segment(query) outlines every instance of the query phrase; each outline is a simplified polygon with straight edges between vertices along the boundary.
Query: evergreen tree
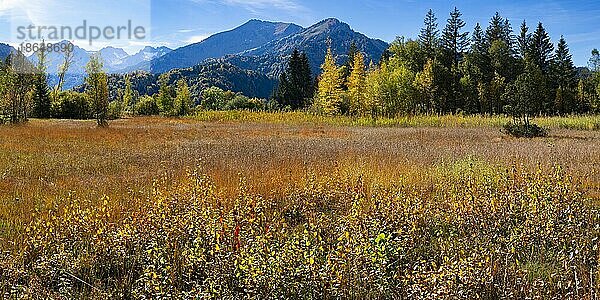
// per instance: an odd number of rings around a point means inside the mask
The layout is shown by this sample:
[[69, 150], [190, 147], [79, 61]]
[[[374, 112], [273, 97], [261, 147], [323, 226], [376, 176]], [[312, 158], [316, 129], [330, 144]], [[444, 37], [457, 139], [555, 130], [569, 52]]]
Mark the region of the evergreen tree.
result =
[[290, 58], [287, 69], [280, 76], [279, 84], [276, 93], [278, 101], [284, 108], [288, 106], [292, 109], [300, 109], [306, 107], [309, 103], [314, 94], [313, 80], [310, 68], [310, 64], [307, 55], [304, 53], [301, 54], [298, 50], [294, 50]]
[[520, 33], [518, 37], [517, 38], [518, 54], [520, 58], [524, 60], [529, 52], [530, 43], [531, 39], [531, 34], [529, 33], [529, 29], [525, 20], [524, 20], [522, 24], [521, 25]]
[[544, 28], [542, 23], [540, 22], [536, 30], [532, 36], [530, 46], [529, 53], [529, 57], [534, 64], [541, 70], [544, 75], [548, 74], [550, 70], [550, 63], [552, 59], [552, 54], [554, 47], [552, 43], [548, 34]]
[[425, 53], [426, 59], [435, 59], [437, 50], [439, 47], [439, 33], [437, 19], [432, 9], [430, 9], [426, 15], [424, 22], [424, 26], [421, 30], [419, 37], [419, 42]]
[[94, 113], [98, 126], [103, 127], [108, 126], [108, 108], [109, 104], [108, 95], [108, 78], [103, 69], [103, 64], [98, 53], [90, 57], [90, 61], [87, 63], [86, 68], [87, 77], [86, 79], [87, 89], [86, 91], [90, 98], [91, 99]]
[[302, 101], [301, 104], [301, 108], [307, 108], [311, 103], [315, 93], [315, 87], [309, 59], [306, 53], [303, 52], [300, 57], [300, 63], [298, 83], [301, 87], [301, 92], [300, 96]]
[[342, 96], [343, 92], [342, 87], [343, 83], [339, 69], [335, 64], [335, 60], [332, 53], [331, 48], [328, 48], [325, 60], [322, 66], [322, 74], [319, 81], [318, 88], [318, 98], [315, 106], [320, 111], [328, 115], [332, 115], [340, 113], [340, 106], [342, 102]]
[[506, 44], [509, 49], [512, 49], [513, 42], [512, 41], [512, 29], [509, 21], [501, 17], [499, 13], [497, 12], [492, 18], [486, 31], [486, 43], [490, 48], [494, 41], [501, 40]]
[[600, 51], [597, 50], [599, 49], [593, 49], [592, 52], [592, 56], [590, 59], [588, 64], [591, 71], [595, 73], [596, 73], [600, 72]]
[[469, 41], [468, 32], [461, 32], [466, 24], [461, 18], [462, 15], [458, 9], [454, 7], [454, 11], [450, 15], [442, 36], [442, 46], [449, 59], [450, 64], [446, 66], [449, 71], [450, 77], [448, 96], [451, 103], [448, 103], [447, 108], [448, 110], [453, 111], [462, 106], [460, 102], [460, 76], [459, 65], [463, 58], [464, 52], [468, 49]]
[[45, 47], [43, 42], [41, 49], [37, 52], [38, 56], [38, 63], [36, 73], [34, 74], [33, 109], [33, 115], [38, 118], [49, 118], [51, 114], [50, 115], [51, 106], [50, 91], [48, 86], [47, 73], [47, 51]]
[[483, 54], [487, 52], [486, 38], [484, 33], [479, 23], [477, 23], [473, 32], [471, 40], [471, 50], [472, 54], [474, 52]]
[[367, 113], [367, 108], [365, 90], [366, 86], [366, 73], [364, 59], [363, 53], [359, 52], [354, 55], [354, 61], [352, 64], [352, 71], [348, 79], [348, 92], [350, 99], [350, 107], [351, 113], [359, 115]]
[[359, 51], [357, 46], [356, 46], [355, 42], [351, 42], [349, 50], [347, 55], [347, 59], [346, 61], [342, 67], [342, 74], [344, 82], [344, 88], [346, 89], [348, 88], [346, 83], [347, 83], [349, 77], [353, 69], [354, 60], [355, 56]]
[[577, 81], [577, 71], [575, 67], [566, 41], [562, 35], [558, 43], [552, 63], [553, 79], [557, 87], [561, 87], [564, 89], [573, 89]]
[[469, 32], [461, 32], [466, 24], [461, 18], [462, 15], [458, 9], [455, 7], [453, 12], [451, 12], [450, 17], [444, 30], [442, 36], [442, 47], [450, 54], [452, 61], [452, 67], [457, 68], [462, 58], [464, 53], [468, 48], [470, 42], [469, 39]]

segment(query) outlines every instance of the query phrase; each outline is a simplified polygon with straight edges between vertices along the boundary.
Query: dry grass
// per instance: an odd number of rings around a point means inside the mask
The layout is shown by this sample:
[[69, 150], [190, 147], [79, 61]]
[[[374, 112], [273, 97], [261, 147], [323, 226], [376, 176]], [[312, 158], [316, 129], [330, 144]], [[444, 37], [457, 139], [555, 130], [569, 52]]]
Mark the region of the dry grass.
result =
[[[144, 210], [155, 194], [157, 186], [167, 186], [187, 180], [186, 170], [198, 169], [214, 181], [217, 197], [232, 206], [239, 194], [240, 178], [245, 178], [249, 192], [277, 202], [283, 198], [289, 203], [290, 191], [306, 188], [307, 178], [312, 176], [327, 189], [327, 181], [339, 178], [360, 178], [367, 194], [377, 194], [377, 189], [392, 189], [399, 184], [425, 190], [436, 190], [440, 182], [436, 177], [443, 170], [454, 170], [459, 181], [470, 167], [462, 168], [455, 166], [482, 162], [498, 170], [515, 168], [518, 172], [531, 173], [540, 172], [550, 174], [554, 166], [561, 165], [567, 173], [574, 177], [574, 187], [589, 197], [600, 200], [600, 132], [554, 129], [548, 138], [528, 140], [506, 137], [495, 126], [450, 126], [451, 122], [443, 120], [444, 126], [432, 126], [425, 123], [411, 127], [377, 127], [343, 126], [334, 122], [289, 122], [284, 120], [271, 122], [233, 119], [211, 119], [205, 122], [187, 119], [137, 118], [112, 122], [109, 129], [96, 129], [93, 122], [79, 121], [48, 121], [34, 120], [25, 125], [14, 127], [0, 127], [0, 245], [5, 251], [17, 252], [25, 246], [23, 238], [27, 226], [50, 211], [56, 211], [73, 204], [64, 199], [78, 199], [78, 209], [93, 209], [104, 204], [103, 194], [109, 197], [110, 222], [119, 223], [134, 211]], [[494, 123], [498, 120], [473, 119], [464, 124]], [[556, 120], [540, 120], [549, 124], [558, 124]], [[446, 180], [452, 177], [444, 174]]]

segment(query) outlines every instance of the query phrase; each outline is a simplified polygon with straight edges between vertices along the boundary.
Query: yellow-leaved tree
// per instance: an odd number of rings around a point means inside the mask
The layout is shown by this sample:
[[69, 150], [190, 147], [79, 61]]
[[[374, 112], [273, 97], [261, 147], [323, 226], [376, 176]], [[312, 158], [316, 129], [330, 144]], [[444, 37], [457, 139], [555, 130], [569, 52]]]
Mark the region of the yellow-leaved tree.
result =
[[318, 86], [318, 96], [314, 104], [317, 110], [325, 114], [332, 115], [340, 113], [340, 106], [343, 100], [343, 92], [342, 88], [343, 80], [339, 69], [336, 64], [330, 47], [328, 48], [325, 60], [322, 66], [322, 74]]
[[368, 110], [366, 100], [366, 73], [363, 54], [359, 51], [354, 57], [353, 67], [350, 75], [348, 79], [348, 92], [350, 99], [350, 109], [352, 114], [357, 115], [365, 115]]

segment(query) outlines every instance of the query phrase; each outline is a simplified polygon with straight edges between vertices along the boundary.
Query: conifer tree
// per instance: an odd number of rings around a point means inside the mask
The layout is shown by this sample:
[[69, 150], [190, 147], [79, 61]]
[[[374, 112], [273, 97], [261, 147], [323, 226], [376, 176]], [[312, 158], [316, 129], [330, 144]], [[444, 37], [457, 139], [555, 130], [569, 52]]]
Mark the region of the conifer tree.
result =
[[553, 79], [556, 85], [565, 89], [573, 89], [577, 81], [577, 71], [575, 67], [566, 41], [562, 35], [558, 43], [552, 63]]
[[50, 116], [51, 105], [50, 92], [48, 85], [47, 76], [47, 51], [45, 47], [45, 43], [42, 43], [42, 46], [37, 53], [38, 57], [38, 62], [36, 71], [34, 75], [33, 108], [33, 113], [35, 117], [40, 118], [49, 118]]
[[512, 29], [509, 21], [500, 16], [501, 15], [497, 12], [492, 18], [486, 31], [486, 43], [490, 48], [494, 41], [501, 40], [506, 44], [509, 49], [512, 49]]
[[284, 107], [288, 106], [292, 109], [300, 109], [306, 107], [309, 103], [314, 94], [314, 88], [310, 65], [307, 55], [296, 50], [295, 49], [290, 58], [287, 69], [280, 75], [279, 83], [276, 94], [279, 103]]
[[544, 75], [548, 75], [550, 68], [550, 63], [552, 59], [552, 54], [554, 47], [552, 43], [548, 34], [543, 26], [544, 25], [540, 22], [537, 27], [536, 31], [532, 34], [529, 52], [529, 57], [534, 64], [539, 68]]
[[461, 18], [462, 15], [458, 9], [455, 7], [453, 12], [451, 12], [450, 17], [444, 30], [442, 36], [442, 45], [446, 51], [448, 51], [451, 56], [452, 62], [452, 66], [456, 68], [462, 59], [464, 53], [468, 48], [470, 43], [469, 38], [469, 32], [461, 32], [466, 24]]
[[424, 26], [421, 30], [419, 37], [419, 42], [425, 53], [426, 59], [433, 59], [436, 57], [436, 53], [439, 46], [439, 33], [437, 19], [432, 9], [430, 9], [426, 15], [424, 22]]
[[344, 83], [344, 89], [348, 89], [347, 83], [350, 75], [353, 69], [354, 60], [355, 56], [359, 51], [354, 41], [350, 44], [350, 46], [349, 50], [347, 54], [347, 59], [343, 66], [342, 67], [342, 75]]
[[469, 41], [468, 32], [461, 32], [466, 24], [461, 18], [462, 15], [459, 10], [455, 7], [451, 13], [446, 26], [443, 32], [442, 39], [442, 46], [445, 52], [449, 57], [449, 65], [446, 66], [449, 71], [450, 77], [450, 81], [447, 85], [449, 89], [448, 91], [449, 101], [446, 108], [452, 111], [462, 106], [460, 103], [460, 78], [459, 65], [463, 58], [465, 52], [469, 45]]
[[527, 56], [527, 54], [529, 51], [529, 46], [531, 42], [531, 33], [529, 33], [529, 27], [527, 27], [527, 23], [524, 19], [522, 24], [521, 22], [521, 32], [520, 30], [519, 35], [517, 38], [517, 44], [519, 57], [524, 60]]

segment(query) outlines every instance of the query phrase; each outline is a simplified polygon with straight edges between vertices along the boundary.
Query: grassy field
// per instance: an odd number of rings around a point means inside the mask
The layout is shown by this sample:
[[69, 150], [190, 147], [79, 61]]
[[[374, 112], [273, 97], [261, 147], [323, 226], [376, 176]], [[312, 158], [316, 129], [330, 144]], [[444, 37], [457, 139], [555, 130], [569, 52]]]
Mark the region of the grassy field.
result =
[[0, 290], [5, 298], [17, 297], [118, 299], [139, 298], [402, 298], [421, 299], [440, 298], [555, 298], [594, 299], [599, 291], [598, 242], [600, 235], [600, 134], [598, 117], [553, 118], [535, 120], [552, 131], [547, 139], [515, 139], [501, 134], [500, 127], [508, 120], [501, 118], [450, 116], [378, 120], [319, 117], [301, 113], [206, 112], [189, 119], [138, 118], [114, 121], [108, 129], [100, 129], [86, 121], [33, 120], [22, 126], [0, 128]]

